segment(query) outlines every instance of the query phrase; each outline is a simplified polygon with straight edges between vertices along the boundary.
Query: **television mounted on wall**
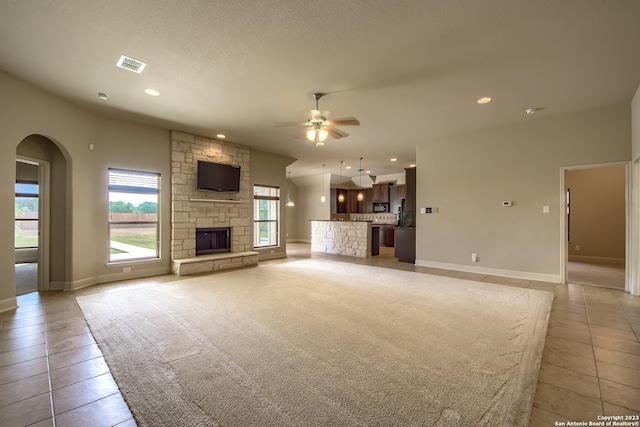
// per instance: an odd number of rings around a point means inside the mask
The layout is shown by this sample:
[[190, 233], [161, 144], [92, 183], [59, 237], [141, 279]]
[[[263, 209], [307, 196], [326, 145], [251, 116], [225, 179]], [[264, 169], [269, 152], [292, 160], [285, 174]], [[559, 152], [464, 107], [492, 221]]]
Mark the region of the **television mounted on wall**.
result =
[[240, 166], [202, 161], [198, 161], [197, 166], [197, 190], [203, 190], [221, 192], [240, 192]]

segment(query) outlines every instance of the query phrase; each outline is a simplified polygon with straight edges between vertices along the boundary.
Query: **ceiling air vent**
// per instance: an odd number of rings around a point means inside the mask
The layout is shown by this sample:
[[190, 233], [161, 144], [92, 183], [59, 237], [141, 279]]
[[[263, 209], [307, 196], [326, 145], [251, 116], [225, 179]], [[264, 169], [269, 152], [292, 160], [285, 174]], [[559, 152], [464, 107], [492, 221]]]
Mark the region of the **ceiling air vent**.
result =
[[124, 55], [122, 55], [118, 61], [116, 65], [121, 68], [138, 73], [141, 73], [145, 67], [146, 63]]

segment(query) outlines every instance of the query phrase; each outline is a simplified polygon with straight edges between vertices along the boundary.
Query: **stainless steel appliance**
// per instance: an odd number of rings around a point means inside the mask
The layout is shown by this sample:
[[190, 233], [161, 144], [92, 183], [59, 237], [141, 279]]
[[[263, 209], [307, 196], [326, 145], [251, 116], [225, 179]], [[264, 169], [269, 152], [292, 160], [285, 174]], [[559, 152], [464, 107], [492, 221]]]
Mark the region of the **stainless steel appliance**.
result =
[[384, 212], [389, 212], [390, 208], [390, 204], [389, 203], [379, 202], [375, 202], [377, 203], [373, 203], [373, 212], [379, 212], [377, 213]]

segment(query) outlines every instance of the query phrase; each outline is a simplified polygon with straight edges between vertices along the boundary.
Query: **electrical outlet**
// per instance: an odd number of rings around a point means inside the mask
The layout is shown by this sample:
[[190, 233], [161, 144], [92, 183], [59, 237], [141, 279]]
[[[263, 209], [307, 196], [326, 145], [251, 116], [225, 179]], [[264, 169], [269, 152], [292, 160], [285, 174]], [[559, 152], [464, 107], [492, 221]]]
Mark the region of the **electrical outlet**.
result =
[[472, 253], [471, 256], [472, 262], [478, 262], [478, 257], [477, 253]]
[[580, 245], [575, 245], [575, 250], [578, 251], [580, 250]]
[[131, 267], [124, 267], [123, 270], [123, 272], [131, 272]]

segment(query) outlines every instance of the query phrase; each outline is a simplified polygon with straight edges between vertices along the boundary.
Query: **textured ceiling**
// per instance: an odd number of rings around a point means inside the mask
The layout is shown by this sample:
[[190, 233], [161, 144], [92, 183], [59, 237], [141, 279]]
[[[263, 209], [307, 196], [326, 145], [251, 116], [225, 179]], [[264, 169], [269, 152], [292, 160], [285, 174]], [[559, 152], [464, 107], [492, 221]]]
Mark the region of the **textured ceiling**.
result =
[[[77, 1], [65, 0], [0, 1], [0, 69], [98, 113], [208, 136], [224, 133], [229, 141], [300, 159], [290, 166], [292, 177], [320, 174], [324, 162], [328, 172], [339, 173], [340, 159], [354, 166], [347, 174], [357, 175], [359, 158], [364, 156], [363, 167], [378, 175], [400, 172], [415, 159], [416, 146], [453, 135], [607, 105], [630, 101], [640, 82], [640, 0], [465, 0], [304, 0], [212, 0], [188, 1], [144, 0]], [[296, 128], [273, 126], [276, 121], [303, 121], [314, 106], [313, 92], [326, 92], [319, 109], [331, 111], [331, 117], [356, 116], [362, 125], [341, 127], [352, 135], [340, 140], [329, 139], [323, 148], [295, 137]], [[141, 75], [114, 67], [121, 53], [148, 63]], [[480, 96], [492, 96], [493, 102], [481, 107], [475, 102]], [[526, 116], [525, 108], [545, 107], [534, 116]], [[152, 98], [142, 91], [152, 87], [162, 94]], [[110, 95], [106, 102], [97, 98], [98, 91]]]

